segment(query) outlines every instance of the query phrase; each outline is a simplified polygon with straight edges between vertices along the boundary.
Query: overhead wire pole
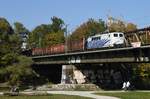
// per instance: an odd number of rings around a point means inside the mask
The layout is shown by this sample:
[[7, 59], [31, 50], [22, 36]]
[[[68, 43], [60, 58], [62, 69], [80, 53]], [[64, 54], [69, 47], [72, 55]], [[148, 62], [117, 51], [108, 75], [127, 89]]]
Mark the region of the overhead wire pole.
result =
[[38, 44], [39, 42], [38, 47], [41, 48], [42, 46], [42, 34], [40, 33], [38, 33], [39, 38], [37, 39], [39, 39]]
[[65, 28], [66, 28], [65, 35], [65, 53], [69, 52], [68, 51], [68, 30], [67, 29], [68, 23]]

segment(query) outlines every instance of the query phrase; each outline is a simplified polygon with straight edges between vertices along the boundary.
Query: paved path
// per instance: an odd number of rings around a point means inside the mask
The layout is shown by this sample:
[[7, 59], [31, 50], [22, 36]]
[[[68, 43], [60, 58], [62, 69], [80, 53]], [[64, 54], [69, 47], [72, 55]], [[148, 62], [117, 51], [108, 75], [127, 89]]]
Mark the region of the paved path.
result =
[[60, 94], [71, 95], [75, 95], [79, 96], [88, 97], [96, 99], [119, 99], [119, 98], [107, 96], [101, 96], [93, 94], [91, 94], [95, 92], [93, 91], [47, 91], [47, 93], [54, 94]]
[[[87, 97], [95, 99], [119, 99], [119, 98], [108, 96], [101, 96], [93, 94], [91, 94], [96, 92], [94, 91], [21, 91], [23, 92], [19, 92], [27, 95], [31, 95], [40, 94], [38, 95], [47, 93], [50, 94], [58, 94], [71, 95], [75, 95], [80, 96]], [[0, 96], [4, 95], [4, 93], [2, 92], [0, 92]]]

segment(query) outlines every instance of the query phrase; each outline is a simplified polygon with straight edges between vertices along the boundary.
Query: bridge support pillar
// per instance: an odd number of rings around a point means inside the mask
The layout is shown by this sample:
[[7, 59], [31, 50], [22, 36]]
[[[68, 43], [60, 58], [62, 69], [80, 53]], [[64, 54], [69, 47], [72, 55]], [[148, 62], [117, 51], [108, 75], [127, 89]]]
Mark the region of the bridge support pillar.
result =
[[61, 84], [66, 84], [73, 83], [73, 67], [75, 66], [71, 65], [62, 65], [62, 71], [61, 80]]
[[83, 74], [81, 70], [77, 69], [78, 68], [74, 65], [63, 65], [62, 68], [61, 83], [62, 84], [80, 84], [85, 83], [85, 78], [86, 78]]

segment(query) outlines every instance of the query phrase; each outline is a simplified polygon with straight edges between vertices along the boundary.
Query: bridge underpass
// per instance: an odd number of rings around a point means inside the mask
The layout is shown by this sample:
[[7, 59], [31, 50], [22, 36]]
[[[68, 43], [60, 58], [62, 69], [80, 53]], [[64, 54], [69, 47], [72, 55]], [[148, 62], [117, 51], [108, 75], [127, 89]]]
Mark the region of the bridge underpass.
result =
[[[127, 70], [131, 67], [130, 66], [129, 64], [133, 63], [137, 65], [136, 63], [149, 63], [150, 61], [150, 46], [144, 46], [136, 48], [132, 47], [125, 48], [109, 49], [105, 50], [105, 49], [93, 51], [81, 52], [69, 53], [53, 55], [38, 56], [32, 57], [35, 63], [35, 69], [38, 64], [40, 69], [43, 66], [47, 66], [46, 71], [44, 71], [45, 69], [42, 70], [45, 72], [49, 72], [54, 71], [49, 75], [49, 80], [51, 81], [55, 80], [52, 78], [56, 75], [56, 71], [59, 71], [58, 76], [58, 81], [53, 83], [55, 83], [68, 84], [72, 83], [74, 84], [93, 83], [98, 85], [102, 88], [121, 88], [123, 81], [130, 80], [131, 71]], [[127, 67], [129, 67], [128, 68], [124, 68]], [[59, 67], [61, 68], [56, 68]]]
[[[39, 84], [44, 84], [42, 83], [50, 82], [56, 84], [61, 83], [61, 79], [62, 65], [57, 65], [59, 64], [56, 65], [52, 64], [54, 65], [42, 64], [44, 65], [38, 64], [34, 64], [33, 63], [32, 68], [38, 75], [39, 73], [40, 78], [39, 76], [40, 79], [35, 80], [38, 81]], [[36, 86], [36, 81], [35, 84]]]
[[[132, 73], [132, 71], [129, 71], [129, 67], [130, 69], [131, 67], [132, 66], [127, 63], [126, 64], [114, 63], [108, 63], [110, 64], [104, 63], [106, 64], [87, 64], [63, 65], [64, 66], [58, 65], [51, 65], [45, 64], [47, 65], [41, 65], [43, 64], [37, 65], [37, 64], [33, 66], [33, 68], [42, 78], [43, 79], [40, 79], [38, 83], [40, 82], [42, 84], [49, 82], [55, 84], [94, 84], [100, 87], [100, 88], [107, 89], [117, 89], [122, 87], [123, 80], [124, 81], [130, 80], [130, 76]], [[125, 67], [126, 66], [128, 67]]]

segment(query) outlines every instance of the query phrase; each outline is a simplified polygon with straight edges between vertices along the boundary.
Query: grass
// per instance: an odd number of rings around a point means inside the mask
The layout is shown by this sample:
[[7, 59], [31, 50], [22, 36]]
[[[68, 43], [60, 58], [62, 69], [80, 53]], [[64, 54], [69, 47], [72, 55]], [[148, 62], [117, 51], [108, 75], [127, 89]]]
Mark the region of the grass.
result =
[[108, 93], [95, 93], [99, 95], [112, 96], [117, 97], [123, 99], [150, 99], [150, 92], [111, 92], [113, 93], [109, 92], [110, 93], [106, 92]]
[[47, 95], [43, 96], [0, 96], [0, 99], [91, 99], [93, 98], [89, 98], [77, 96], [63, 95]]

